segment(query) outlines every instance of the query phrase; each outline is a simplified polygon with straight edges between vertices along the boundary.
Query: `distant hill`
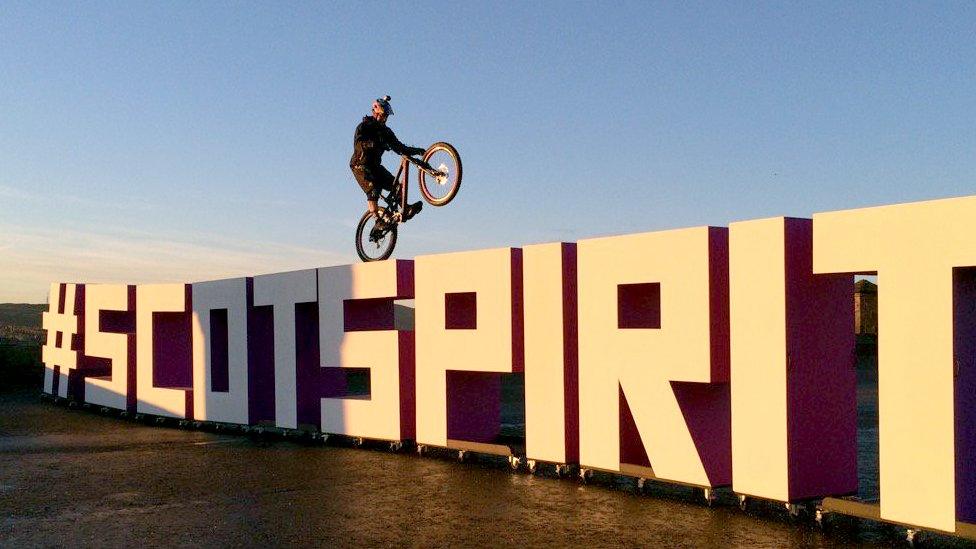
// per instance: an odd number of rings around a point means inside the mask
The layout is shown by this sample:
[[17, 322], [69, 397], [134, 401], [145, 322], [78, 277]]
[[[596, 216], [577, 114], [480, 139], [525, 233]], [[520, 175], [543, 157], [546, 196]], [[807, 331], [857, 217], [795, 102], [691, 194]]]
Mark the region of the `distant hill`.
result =
[[41, 314], [48, 309], [46, 304], [6, 304], [0, 304], [0, 392], [21, 387], [39, 388], [43, 379], [43, 370], [40, 363], [40, 347], [43, 341], [43, 335]]
[[47, 310], [47, 304], [16, 304], [6, 303], [0, 305], [0, 343], [40, 344], [43, 337], [42, 322], [41, 318], [42, 312]]
[[409, 306], [398, 304], [394, 304], [394, 311], [395, 325], [398, 329], [405, 330], [414, 330], [414, 308]]
[[41, 314], [49, 307], [45, 304], [26, 304], [0, 303], [0, 326], [10, 326], [41, 329]]

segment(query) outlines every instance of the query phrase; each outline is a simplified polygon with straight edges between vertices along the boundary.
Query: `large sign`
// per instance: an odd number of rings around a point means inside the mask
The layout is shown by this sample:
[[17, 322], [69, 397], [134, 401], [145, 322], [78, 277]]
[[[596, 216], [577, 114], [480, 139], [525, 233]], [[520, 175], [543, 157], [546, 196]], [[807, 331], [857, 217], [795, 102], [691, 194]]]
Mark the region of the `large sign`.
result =
[[[813, 219], [777, 218], [560, 243], [446, 254], [189, 284], [52, 284], [44, 326], [48, 333], [43, 352], [46, 392], [120, 410], [204, 421], [256, 424], [438, 446], [496, 443], [500, 433], [502, 376], [525, 372], [525, 457], [704, 487], [730, 485], [737, 493], [788, 502], [857, 492], [856, 394], [852, 294], [854, 273], [877, 274], [879, 285], [879, 360], [880, 514], [883, 519], [953, 532], [957, 522], [976, 523], [976, 197], [816, 214]], [[413, 326], [397, 317], [396, 300], [416, 300]], [[349, 373], [368, 377], [368, 392], [351, 390]]]

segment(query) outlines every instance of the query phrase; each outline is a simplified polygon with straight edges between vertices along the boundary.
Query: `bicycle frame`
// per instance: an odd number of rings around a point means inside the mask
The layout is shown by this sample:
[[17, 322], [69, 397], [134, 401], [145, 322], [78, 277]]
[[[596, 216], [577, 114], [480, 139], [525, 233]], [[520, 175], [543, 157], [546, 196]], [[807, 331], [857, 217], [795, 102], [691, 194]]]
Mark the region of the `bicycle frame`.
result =
[[[424, 170], [432, 175], [438, 172], [434, 170], [422, 160], [416, 159], [406, 155], [401, 155], [401, 160], [399, 168], [394, 179], [393, 190], [382, 198], [388, 207], [392, 207], [396, 204], [395, 212], [393, 214], [398, 223], [402, 221], [402, 211], [404, 206], [408, 203], [409, 171], [409, 164], [415, 164], [419, 170]], [[391, 201], [397, 193], [399, 195], [398, 199]]]
[[400, 222], [402, 209], [404, 205], [408, 204], [409, 170], [408, 159], [410, 158], [406, 155], [401, 155], [401, 160], [399, 168], [394, 179], [394, 185], [386, 200], [388, 206], [392, 206], [389, 198], [394, 196], [395, 192], [400, 194], [394, 215]]

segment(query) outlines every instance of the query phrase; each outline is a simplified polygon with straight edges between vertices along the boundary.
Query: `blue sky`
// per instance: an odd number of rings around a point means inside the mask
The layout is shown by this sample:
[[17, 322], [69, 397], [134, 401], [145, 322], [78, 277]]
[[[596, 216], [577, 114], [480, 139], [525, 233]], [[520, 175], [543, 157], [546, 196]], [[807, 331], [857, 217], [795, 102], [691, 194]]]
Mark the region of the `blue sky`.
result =
[[976, 186], [976, 4], [969, 2], [556, 3], [142, 3], [0, 2], [0, 301], [44, 302], [49, 281], [189, 281], [353, 262], [353, 227], [364, 208], [364, 198], [348, 169], [353, 130], [376, 96], [390, 94], [396, 111], [389, 124], [406, 144], [423, 146], [442, 139], [457, 145], [464, 162], [464, 181], [458, 198], [445, 208], [430, 208], [401, 229], [397, 257], [729, 222], [777, 215], [810, 216], [813, 212], [971, 194]]

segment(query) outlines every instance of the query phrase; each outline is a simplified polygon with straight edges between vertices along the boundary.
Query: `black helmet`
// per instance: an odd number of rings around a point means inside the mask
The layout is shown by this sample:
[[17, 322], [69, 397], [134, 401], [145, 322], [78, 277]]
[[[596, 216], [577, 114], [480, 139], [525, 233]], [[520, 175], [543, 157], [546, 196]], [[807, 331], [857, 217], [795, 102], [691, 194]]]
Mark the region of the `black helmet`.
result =
[[386, 115], [389, 116], [393, 115], [394, 113], [390, 104], [391, 97], [388, 95], [386, 95], [381, 98], [377, 98], [374, 102], [381, 107]]

